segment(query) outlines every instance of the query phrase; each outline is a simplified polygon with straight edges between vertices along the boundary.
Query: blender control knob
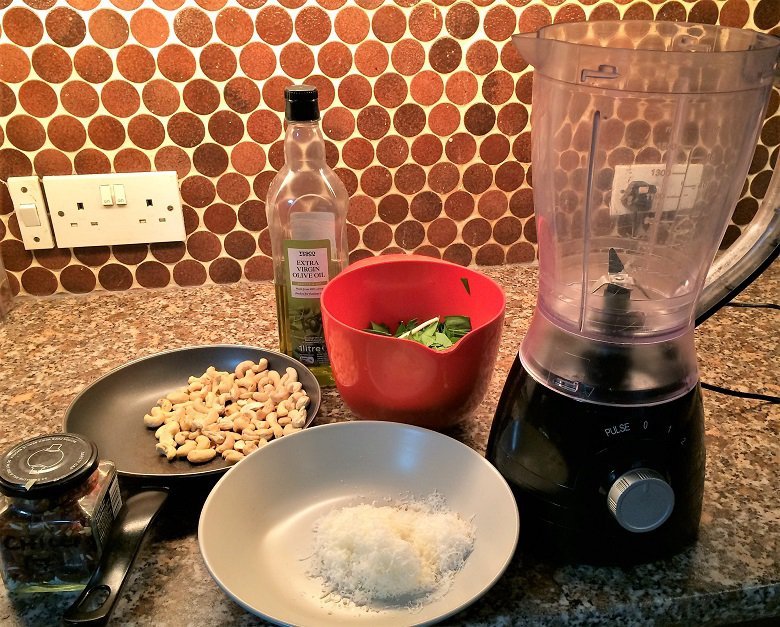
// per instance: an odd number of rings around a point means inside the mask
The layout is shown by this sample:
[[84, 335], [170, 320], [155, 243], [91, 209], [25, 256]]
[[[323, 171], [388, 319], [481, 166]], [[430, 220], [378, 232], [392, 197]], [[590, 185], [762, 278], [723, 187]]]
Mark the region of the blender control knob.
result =
[[658, 472], [645, 468], [631, 470], [620, 476], [611, 487], [608, 493], [608, 507], [620, 525], [629, 531], [639, 533], [651, 531], [657, 528], [667, 520], [673, 510], [675, 497], [673, 489]]

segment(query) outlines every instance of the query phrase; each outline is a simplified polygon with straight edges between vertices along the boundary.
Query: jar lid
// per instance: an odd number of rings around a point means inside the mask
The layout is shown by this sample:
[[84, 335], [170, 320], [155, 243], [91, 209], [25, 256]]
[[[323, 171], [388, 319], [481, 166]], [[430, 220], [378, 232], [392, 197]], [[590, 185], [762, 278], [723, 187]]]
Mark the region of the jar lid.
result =
[[292, 85], [285, 88], [285, 117], [288, 122], [312, 122], [320, 119], [318, 104], [318, 91], [315, 86], [307, 85]]
[[33, 438], [16, 445], [4, 453], [0, 459], [0, 492], [8, 496], [32, 499], [49, 497], [80, 483], [88, 477], [98, 465], [98, 449], [94, 443], [77, 434], [53, 434]]

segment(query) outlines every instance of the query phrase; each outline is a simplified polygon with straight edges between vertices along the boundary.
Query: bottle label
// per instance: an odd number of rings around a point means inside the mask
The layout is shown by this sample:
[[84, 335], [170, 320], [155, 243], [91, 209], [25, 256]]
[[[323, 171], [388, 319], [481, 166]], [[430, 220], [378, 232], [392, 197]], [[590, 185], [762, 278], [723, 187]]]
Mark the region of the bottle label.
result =
[[287, 278], [287, 320], [292, 356], [308, 366], [328, 366], [329, 362], [325, 344], [320, 305], [320, 296], [330, 277], [331, 242], [328, 238], [318, 240], [285, 240], [284, 245], [285, 271]]

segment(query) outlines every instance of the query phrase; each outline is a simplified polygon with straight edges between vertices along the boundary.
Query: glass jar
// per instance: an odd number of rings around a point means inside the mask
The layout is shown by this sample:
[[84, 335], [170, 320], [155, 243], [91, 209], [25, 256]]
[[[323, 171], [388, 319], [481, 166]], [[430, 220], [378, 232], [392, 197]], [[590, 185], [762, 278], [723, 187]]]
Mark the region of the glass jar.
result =
[[122, 505], [115, 466], [112, 462], [98, 460], [98, 451], [95, 444], [76, 434], [55, 434], [33, 438], [16, 445], [4, 453], [0, 459], [0, 539], [0, 568], [7, 590], [22, 592], [79, 590], [84, 587], [97, 565], [110, 529]]

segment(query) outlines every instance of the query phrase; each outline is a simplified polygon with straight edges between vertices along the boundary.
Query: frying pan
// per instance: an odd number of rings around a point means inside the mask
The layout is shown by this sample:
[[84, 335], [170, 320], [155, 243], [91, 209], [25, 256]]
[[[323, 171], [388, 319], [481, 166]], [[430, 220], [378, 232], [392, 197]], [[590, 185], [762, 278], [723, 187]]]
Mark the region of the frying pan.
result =
[[187, 384], [188, 376], [200, 376], [210, 365], [219, 370], [232, 371], [241, 361], [267, 358], [270, 368], [282, 373], [289, 365], [297, 370], [299, 380], [311, 399], [305, 427], [311, 424], [319, 408], [321, 397], [320, 388], [313, 374], [299, 362], [286, 355], [256, 347], [233, 345], [209, 345], [170, 350], [130, 362], [113, 370], [88, 386], [73, 400], [65, 415], [63, 431], [81, 434], [96, 443], [101, 459], [113, 460], [124, 487], [132, 486], [132, 495], [128, 497], [116, 520], [99, 565], [83, 592], [64, 615], [65, 625], [101, 625], [107, 622], [148, 529], [167, 498], [168, 492], [184, 482], [220, 475], [229, 468], [220, 457], [204, 465], [195, 466], [184, 460], [170, 461], [156, 453], [154, 431], [143, 426], [143, 417], [166, 394]]

